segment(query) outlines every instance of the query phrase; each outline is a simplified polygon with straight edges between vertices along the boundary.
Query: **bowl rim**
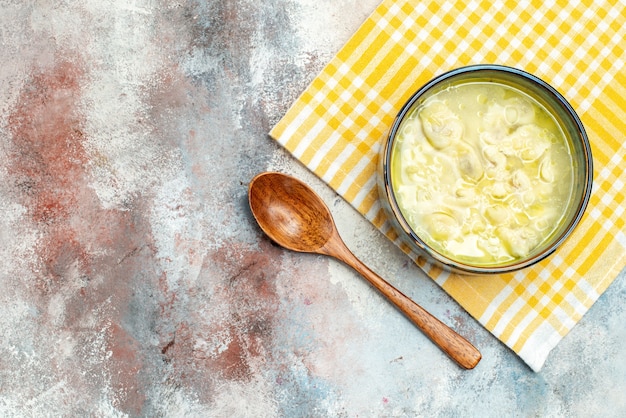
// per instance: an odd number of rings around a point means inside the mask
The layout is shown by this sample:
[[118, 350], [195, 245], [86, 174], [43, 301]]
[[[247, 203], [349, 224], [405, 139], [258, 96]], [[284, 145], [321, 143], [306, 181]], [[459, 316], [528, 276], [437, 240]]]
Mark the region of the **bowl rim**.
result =
[[[425, 254], [448, 270], [464, 273], [475, 274], [499, 274], [517, 271], [535, 264], [543, 260], [555, 252], [572, 233], [584, 215], [590, 199], [593, 183], [593, 160], [590, 143], [582, 122], [574, 109], [566, 99], [552, 86], [538, 77], [521, 69], [508, 66], [493, 64], [476, 64], [456, 68], [436, 76], [421, 87], [403, 104], [394, 121], [384, 142], [382, 164], [382, 183], [388, 209], [392, 212], [391, 216], [397, 222], [404, 233], [411, 243], [415, 245]], [[581, 199], [577, 203], [575, 214], [564, 229], [548, 246], [531, 257], [517, 260], [509, 263], [490, 265], [477, 265], [456, 260], [445, 255], [433, 249], [414, 232], [402, 213], [397, 201], [392, 187], [390, 166], [393, 147], [399, 129], [406, 115], [410, 112], [417, 101], [432, 88], [454, 77], [472, 72], [497, 72], [522, 78], [535, 84], [546, 92], [556, 106], [561, 106], [577, 131], [572, 140], [580, 141], [583, 155], [584, 167], [584, 173], [583, 177], [584, 185]]]

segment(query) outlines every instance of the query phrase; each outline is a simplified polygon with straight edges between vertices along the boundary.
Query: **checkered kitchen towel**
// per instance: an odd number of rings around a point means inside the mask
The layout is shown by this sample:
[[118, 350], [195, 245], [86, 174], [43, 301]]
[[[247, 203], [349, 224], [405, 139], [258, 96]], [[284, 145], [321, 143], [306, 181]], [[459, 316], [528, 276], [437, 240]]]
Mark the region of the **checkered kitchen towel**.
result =
[[624, 221], [626, 133], [626, 6], [624, 2], [597, 0], [573, 1], [492, 2], [484, 1], [384, 0], [314, 80], [269, 134], [341, 195], [378, 228], [397, 243], [382, 211], [376, 189], [376, 165], [381, 144], [398, 110], [414, 91], [434, 76], [456, 67], [480, 63], [494, 63], [516, 67], [533, 73], [553, 85], [572, 103], [585, 125], [591, 142], [595, 168], [593, 193], [585, 217], [566, 245], [550, 258], [535, 267], [513, 274], [484, 277], [466, 277], [448, 274], [424, 264], [429, 275], [474, 317], [515, 352], [534, 370], [539, 371], [550, 352], [592, 305], [626, 264], [626, 239]]

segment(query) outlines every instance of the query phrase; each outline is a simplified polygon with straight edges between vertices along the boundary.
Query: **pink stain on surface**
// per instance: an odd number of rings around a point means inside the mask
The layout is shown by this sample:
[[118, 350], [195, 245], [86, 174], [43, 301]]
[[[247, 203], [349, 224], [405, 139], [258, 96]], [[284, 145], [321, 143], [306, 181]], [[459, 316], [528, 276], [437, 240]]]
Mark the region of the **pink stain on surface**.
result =
[[[274, 329], [280, 301], [275, 286], [280, 265], [275, 262], [278, 249], [266, 242], [261, 251], [231, 242], [211, 254], [205, 261], [198, 286], [210, 285], [214, 289], [210, 298], [194, 299], [194, 311], [178, 325], [170, 340], [163, 347], [164, 355], [173, 368], [175, 378], [183, 384], [205, 389], [197, 392], [205, 402], [212, 401], [211, 381], [250, 381], [258, 372], [258, 367], [271, 359]], [[164, 306], [164, 311], [177, 316], [173, 306]], [[169, 305], [176, 305], [175, 299], [171, 299]]]
[[29, 86], [24, 88], [18, 104], [9, 117], [8, 122], [13, 139], [13, 148], [10, 154], [9, 174], [14, 178], [19, 193], [28, 209], [29, 216], [32, 222], [45, 231], [40, 242], [42, 258], [40, 267], [44, 272], [39, 278], [38, 285], [44, 293], [60, 283], [69, 260], [73, 261], [82, 272], [88, 268], [87, 254], [77, 240], [75, 231], [67, 225], [76, 208], [80, 190], [80, 184], [84, 182], [84, 165], [87, 159], [82, 142], [81, 120], [74, 107], [80, 88], [81, 68], [65, 61], [49, 72], [35, 75]]
[[112, 380], [112, 388], [116, 396], [116, 400], [122, 410], [131, 412], [137, 415], [141, 410], [146, 398], [142, 384], [137, 378], [144, 365], [141, 356], [141, 348], [135, 338], [119, 325], [113, 323], [109, 329], [108, 336], [108, 348], [111, 355], [111, 363], [116, 366], [111, 369], [118, 374]]
[[[97, 399], [104, 387], [110, 386], [116, 406], [129, 413], [139, 414], [146, 396], [137, 372], [144, 366], [141, 346], [122, 324], [133, 290], [134, 276], [143, 271], [150, 273], [150, 251], [142, 251], [151, 246], [149, 231], [141, 217], [133, 216], [133, 212], [103, 208], [89, 183], [89, 156], [84, 146], [83, 121], [77, 105], [80, 101], [82, 69], [75, 63], [64, 61], [46, 71], [34, 74], [22, 93], [8, 120], [12, 139], [8, 170], [15, 182], [16, 195], [26, 208], [31, 227], [39, 231], [35, 258], [30, 261], [33, 274], [33, 283], [23, 283], [33, 295], [43, 313], [39, 321], [42, 333], [52, 335], [64, 331], [75, 333], [92, 342], [102, 336], [104, 343], [93, 352], [74, 346], [75, 359], [71, 362], [59, 362], [58, 378], [83, 387], [86, 401]], [[142, 253], [148, 253], [148, 264], [141, 262]], [[92, 370], [93, 362], [100, 365]], [[64, 303], [59, 308], [58, 299]]]

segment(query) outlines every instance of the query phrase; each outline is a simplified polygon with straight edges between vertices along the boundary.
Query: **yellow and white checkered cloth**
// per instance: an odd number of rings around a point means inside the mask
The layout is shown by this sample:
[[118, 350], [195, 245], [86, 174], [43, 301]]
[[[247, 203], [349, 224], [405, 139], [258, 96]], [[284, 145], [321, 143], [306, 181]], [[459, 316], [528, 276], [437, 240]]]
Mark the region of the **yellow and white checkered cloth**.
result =
[[626, 231], [624, 217], [626, 150], [626, 53], [626, 3], [598, 0], [549, 2], [485, 1], [384, 0], [304, 92], [269, 134], [326, 182], [391, 239], [397, 241], [387, 222], [378, 200], [376, 177], [378, 153], [386, 133], [401, 106], [415, 90], [435, 76], [452, 68], [479, 63], [495, 63], [516, 67], [535, 74], [557, 88], [576, 109], [586, 128], [591, 142], [595, 168], [592, 198], [582, 222], [563, 248], [539, 265], [514, 274], [484, 277], [467, 277], [451, 275], [418, 261], [432, 278], [473, 316], [536, 371], [542, 367], [549, 353], [592, 305], [626, 264]]

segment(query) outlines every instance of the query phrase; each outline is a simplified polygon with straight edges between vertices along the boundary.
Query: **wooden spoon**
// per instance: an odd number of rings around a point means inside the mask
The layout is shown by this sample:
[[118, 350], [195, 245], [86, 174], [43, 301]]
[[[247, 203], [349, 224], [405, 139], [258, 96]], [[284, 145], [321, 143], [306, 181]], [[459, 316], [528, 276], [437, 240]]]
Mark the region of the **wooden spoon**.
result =
[[481, 353], [469, 342], [403, 294], [367, 267], [349, 250], [340, 237], [328, 208], [320, 197], [311, 189], [300, 181], [290, 176], [279, 173], [266, 172], [258, 175], [250, 182], [248, 192], [251, 211], [263, 231], [276, 243], [293, 251], [314, 253], [332, 256], [350, 266], [358, 272], [385, 296], [451, 358], [464, 368], [473, 369], [481, 359]]

